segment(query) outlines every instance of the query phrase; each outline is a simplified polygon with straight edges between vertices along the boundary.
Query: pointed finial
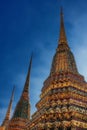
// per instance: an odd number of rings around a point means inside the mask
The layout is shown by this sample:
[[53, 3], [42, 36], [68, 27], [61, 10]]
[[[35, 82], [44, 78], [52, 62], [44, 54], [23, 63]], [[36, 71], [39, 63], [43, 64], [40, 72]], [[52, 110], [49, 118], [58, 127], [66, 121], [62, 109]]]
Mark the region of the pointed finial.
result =
[[61, 16], [63, 16], [63, 7], [61, 5]]
[[59, 40], [59, 44], [63, 43], [67, 43], [67, 40], [64, 26], [64, 22], [63, 15], [64, 17], [63, 12], [63, 8], [61, 6], [60, 17], [60, 33]]
[[13, 88], [11, 97], [9, 105], [7, 111], [5, 118], [2, 124], [2, 126], [7, 126], [9, 122], [11, 113], [12, 105], [13, 100], [14, 96], [15, 85]]
[[[27, 75], [26, 80], [24, 87], [23, 93], [26, 92], [27, 92], [28, 95], [29, 86], [30, 80], [30, 75], [32, 63], [33, 52], [31, 55], [29, 66]], [[23, 97], [23, 94], [22, 95]], [[27, 98], [28, 98], [28, 97], [27, 96]]]
[[31, 55], [29, 66], [28, 72], [26, 80], [26, 82], [30, 79], [30, 75], [32, 62], [33, 52]]
[[15, 84], [12, 91], [11, 101], [13, 101], [14, 96], [15, 86]]
[[28, 72], [28, 76], [27, 74], [28, 80], [30, 78], [30, 74], [32, 63], [33, 51], [31, 55], [30, 62]]

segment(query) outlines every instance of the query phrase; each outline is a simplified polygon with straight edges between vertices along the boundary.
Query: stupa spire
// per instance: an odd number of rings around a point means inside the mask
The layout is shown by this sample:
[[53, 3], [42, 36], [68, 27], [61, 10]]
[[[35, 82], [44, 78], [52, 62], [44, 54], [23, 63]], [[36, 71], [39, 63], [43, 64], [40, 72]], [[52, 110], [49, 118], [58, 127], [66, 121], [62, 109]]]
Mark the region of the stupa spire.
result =
[[30, 75], [32, 63], [32, 54], [31, 56], [29, 66], [29, 67], [26, 79], [23, 91], [20, 99], [16, 107], [13, 117], [13, 119], [18, 118], [26, 119], [27, 120], [28, 119], [29, 121], [30, 117], [30, 106], [29, 93], [29, 89], [30, 79]]
[[6, 115], [2, 124], [2, 126], [7, 126], [9, 122], [11, 113], [12, 105], [13, 100], [14, 96], [15, 85], [13, 88], [11, 97], [9, 105], [7, 111]]
[[[28, 94], [29, 90], [30, 79], [30, 75], [32, 63], [32, 54], [31, 56], [29, 66], [27, 75], [24, 87], [23, 92], [21, 97], [25, 98], [29, 98]], [[26, 94], [24, 93], [27, 93], [27, 97], [23, 96]]]
[[63, 9], [61, 7], [60, 20], [60, 29], [59, 42], [56, 53], [55, 54], [53, 60], [51, 70], [51, 74], [50, 72], [51, 76], [53, 74], [57, 74], [63, 72], [71, 72], [77, 74], [78, 72], [76, 64], [73, 53], [72, 53], [67, 41], [65, 30], [64, 23], [63, 13]]
[[64, 23], [64, 19], [63, 8], [61, 6], [60, 17], [60, 33], [59, 40], [59, 44], [64, 43], [68, 44], [67, 43], [67, 40], [65, 30]]
[[30, 106], [29, 91], [30, 77], [31, 68], [32, 64], [32, 54], [31, 56], [29, 66], [28, 72], [26, 77], [26, 81], [25, 82], [23, 91], [19, 100], [16, 107], [12, 118], [9, 125], [8, 129], [11, 130], [24, 130], [25, 128], [25, 126], [28, 120], [29, 122], [30, 118]]

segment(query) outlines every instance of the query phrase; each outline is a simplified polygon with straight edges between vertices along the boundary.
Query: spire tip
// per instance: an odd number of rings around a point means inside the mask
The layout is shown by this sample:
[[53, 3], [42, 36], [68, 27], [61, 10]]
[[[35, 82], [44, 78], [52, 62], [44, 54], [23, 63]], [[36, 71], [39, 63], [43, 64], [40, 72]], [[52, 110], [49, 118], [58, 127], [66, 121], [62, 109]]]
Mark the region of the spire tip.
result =
[[62, 17], [63, 15], [63, 7], [61, 5], [60, 13]]

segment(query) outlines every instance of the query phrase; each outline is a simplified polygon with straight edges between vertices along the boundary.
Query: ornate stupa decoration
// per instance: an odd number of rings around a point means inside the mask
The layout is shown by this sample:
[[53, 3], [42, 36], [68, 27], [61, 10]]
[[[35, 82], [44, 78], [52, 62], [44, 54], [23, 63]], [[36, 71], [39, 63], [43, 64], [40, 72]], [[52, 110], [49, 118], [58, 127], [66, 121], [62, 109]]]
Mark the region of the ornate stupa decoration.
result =
[[76, 64], [74, 56], [68, 44], [68, 43], [65, 31], [64, 22], [64, 17], [62, 9], [61, 8], [60, 19], [60, 31], [58, 43], [58, 48], [57, 46], [56, 52], [53, 58], [51, 69], [50, 73], [47, 79], [44, 81], [43, 86], [42, 88], [39, 102], [36, 104], [37, 110], [32, 116], [31, 120], [27, 123], [26, 128], [26, 130], [71, 130], [87, 130], [87, 82], [85, 81], [83, 76], [79, 74]]
[[32, 64], [32, 55], [31, 57], [29, 66], [28, 73], [26, 79], [26, 80], [22, 94], [20, 98], [19, 102], [18, 102], [16, 107], [12, 118], [9, 124], [8, 130], [24, 130], [26, 122], [28, 122], [30, 119], [30, 106], [29, 91], [30, 77], [31, 66]]
[[73, 72], [75, 74], [79, 73], [78, 72], [75, 61], [74, 57], [71, 51], [67, 41], [65, 30], [64, 26], [64, 22], [63, 17], [64, 17], [62, 9], [61, 8], [60, 19], [60, 31], [58, 48], [57, 49], [53, 59], [51, 71], [51, 74], [55, 74], [56, 73], [57, 74], [63, 72]]
[[11, 98], [9, 104], [6, 114], [1, 126], [5, 128], [8, 126], [10, 120], [12, 107], [13, 97], [14, 99], [14, 93], [15, 87], [13, 87]]

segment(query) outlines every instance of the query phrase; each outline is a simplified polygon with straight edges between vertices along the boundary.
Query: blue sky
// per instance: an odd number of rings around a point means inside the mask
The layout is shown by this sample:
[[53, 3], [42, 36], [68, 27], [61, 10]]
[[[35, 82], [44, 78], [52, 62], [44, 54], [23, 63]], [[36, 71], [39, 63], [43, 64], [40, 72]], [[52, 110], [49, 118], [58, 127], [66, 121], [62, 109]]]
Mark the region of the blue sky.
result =
[[16, 1], [8, 0], [1, 0], [0, 3], [0, 62], [0, 98], [0, 124], [4, 118], [7, 109], [13, 86], [15, 85], [16, 87], [13, 105], [12, 109], [12, 113], [20, 97], [24, 84], [26, 77], [27, 71], [28, 69], [30, 56], [32, 52], [34, 53], [33, 60], [31, 75], [30, 89], [30, 93], [31, 113], [33, 113], [36, 109], [35, 110], [35, 105], [39, 99], [39, 97], [44, 80], [46, 79], [49, 74], [51, 66], [52, 60], [52, 58], [55, 52], [57, 45], [59, 33], [60, 15], [60, 9], [61, 5], [63, 6], [64, 10], [64, 19], [68, 42], [71, 49], [74, 54], [79, 72], [83, 75], [84, 75], [86, 80], [87, 80], [87, 0], [43, 0], [14, 0]]

